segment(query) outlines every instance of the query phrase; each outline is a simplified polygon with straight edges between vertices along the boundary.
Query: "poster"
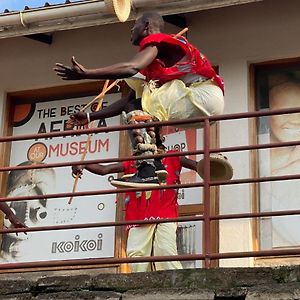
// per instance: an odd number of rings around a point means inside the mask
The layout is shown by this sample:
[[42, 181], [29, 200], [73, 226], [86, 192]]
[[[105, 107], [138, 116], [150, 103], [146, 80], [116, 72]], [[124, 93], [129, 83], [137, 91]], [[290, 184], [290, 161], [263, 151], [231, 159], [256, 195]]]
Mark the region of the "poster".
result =
[[[282, 109], [287, 108], [300, 107], [300, 67], [295, 63], [283, 64], [263, 65], [256, 69], [256, 101], [258, 110], [269, 109]], [[261, 222], [261, 233], [262, 239], [261, 243], [263, 249], [291, 247], [300, 246], [300, 233], [298, 229], [298, 225], [300, 221], [300, 215], [293, 216], [285, 216], [269, 218], [263, 218]], [[264, 183], [260, 184], [260, 206], [262, 211], [296, 210], [300, 208], [300, 199], [299, 180], [291, 180], [287, 181], [283, 181]], [[300, 146], [291, 146], [278, 148], [259, 150], [259, 170], [260, 176], [270, 176], [293, 175], [300, 173]], [[260, 118], [258, 124], [258, 137], [259, 143], [299, 141], [300, 137], [300, 113], [281, 115]]]
[[[29, 227], [104, 222], [115, 222], [115, 194], [108, 195], [81, 197], [75, 197], [72, 203], [68, 204], [69, 198], [51, 199], [44, 199], [44, 194], [71, 192], [73, 187], [74, 179], [71, 175], [71, 167], [34, 170], [14, 171], [9, 173], [7, 197], [34, 195], [40, 195], [40, 200], [11, 202], [10, 205], [19, 219]], [[36, 232], [26, 234], [8, 234], [3, 237], [0, 259], [0, 263], [15, 262], [26, 262], [109, 257], [114, 257], [115, 230], [113, 227]], [[90, 101], [90, 97], [44, 102], [38, 102], [34, 104], [23, 104], [15, 106], [13, 135], [56, 132], [64, 130], [66, 121], [72, 113], [77, 111]], [[39, 164], [43, 164], [64, 162], [79, 161], [86, 146], [87, 135], [72, 136], [13, 142], [11, 150], [10, 166]], [[119, 157], [119, 132], [93, 134], [88, 149], [86, 160]], [[101, 176], [95, 175], [85, 170], [82, 177], [79, 181], [76, 191], [84, 191], [106, 189], [111, 189], [107, 176]], [[96, 126], [111, 126], [120, 124], [120, 116], [96, 122]], [[120, 98], [119, 94], [106, 95], [103, 106]], [[95, 104], [90, 109], [95, 110]]]

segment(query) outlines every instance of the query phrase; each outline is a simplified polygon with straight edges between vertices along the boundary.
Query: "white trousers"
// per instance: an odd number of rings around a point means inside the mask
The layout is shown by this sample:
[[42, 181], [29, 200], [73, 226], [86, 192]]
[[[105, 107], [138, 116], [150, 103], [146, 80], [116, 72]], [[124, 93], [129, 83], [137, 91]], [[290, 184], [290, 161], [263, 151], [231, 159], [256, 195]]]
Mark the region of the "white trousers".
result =
[[158, 88], [151, 89], [151, 86], [145, 84], [142, 97], [142, 102], [143, 110], [156, 117], [161, 121], [174, 120], [182, 120], [195, 117], [217, 115], [222, 114], [224, 109], [224, 98], [222, 90], [210, 80], [204, 82], [194, 83], [188, 87], [180, 80], [175, 80], [168, 82]]
[[[152, 224], [144, 226], [134, 227], [129, 230], [127, 244], [127, 256], [130, 257], [157, 256], [162, 256], [177, 255], [176, 233], [177, 225], [176, 223], [164, 223], [160, 224]], [[152, 266], [150, 262], [142, 263], [134, 263], [130, 264], [131, 270], [133, 272], [145, 272], [153, 270], [161, 270], [178, 269], [182, 269], [182, 264], [178, 261], [167, 261], [163, 262], [154, 262]]]

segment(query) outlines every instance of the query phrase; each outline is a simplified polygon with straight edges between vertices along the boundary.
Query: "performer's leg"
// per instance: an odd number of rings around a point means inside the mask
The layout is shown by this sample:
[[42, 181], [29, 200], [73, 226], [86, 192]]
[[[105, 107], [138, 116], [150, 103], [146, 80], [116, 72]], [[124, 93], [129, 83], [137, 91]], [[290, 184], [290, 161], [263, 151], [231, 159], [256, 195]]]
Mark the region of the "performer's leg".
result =
[[[162, 138], [160, 133], [161, 129], [160, 127], [157, 127], [153, 128], [149, 128], [148, 131], [153, 140], [151, 141], [155, 142], [158, 150], [158, 153], [162, 153], [165, 152], [165, 148], [163, 144]], [[158, 177], [160, 183], [164, 183], [165, 182], [167, 177], [167, 173], [164, 165], [162, 164], [161, 159], [158, 158], [154, 159], [155, 172]], [[138, 110], [142, 111], [143, 109], [142, 110], [141, 98], [137, 98], [139, 99], [133, 99], [129, 101], [125, 109], [126, 113], [129, 113], [133, 111]], [[136, 146], [136, 142], [135, 137], [132, 130], [131, 131], [130, 129], [129, 134], [131, 141], [133, 150]], [[141, 143], [145, 141], [140, 139]]]
[[[160, 184], [165, 184], [167, 179], [168, 173], [167, 173], [165, 165], [162, 164], [162, 159], [160, 158], [155, 158], [154, 160], [155, 170], [156, 168], [156, 173], [158, 177]], [[163, 143], [163, 138], [161, 134], [161, 127], [155, 127], [155, 133], [156, 145], [158, 150], [157, 151], [158, 154], [162, 154], [166, 152], [166, 148]]]
[[[156, 132], [154, 127], [149, 127], [145, 128], [140, 128], [134, 129], [129, 132], [130, 137], [132, 142], [133, 154], [141, 158], [137, 161], [137, 168], [138, 172], [133, 176], [129, 177], [128, 176], [118, 179], [111, 180], [111, 184], [118, 187], [146, 187], [157, 186], [159, 183], [159, 179], [165, 180], [167, 173], [164, 167], [158, 159], [143, 159], [143, 156], [148, 155], [152, 155], [157, 153], [156, 136]], [[144, 124], [153, 122], [153, 118], [148, 114], [140, 110], [135, 110], [128, 113], [124, 116], [126, 123], [130, 125], [137, 124]]]
[[[152, 247], [153, 239], [153, 233], [155, 229], [155, 223], [150, 225], [135, 227], [131, 228], [128, 233], [127, 246], [127, 257], [136, 257], [151, 256]], [[144, 263], [134, 263], [130, 264], [132, 272], [144, 272], [151, 271], [151, 264], [148, 262]]]
[[[215, 115], [221, 114], [223, 112], [224, 104], [224, 96], [221, 89], [209, 80], [201, 83], [194, 83], [187, 87], [181, 80], [172, 80], [153, 90], [148, 87], [150, 86], [145, 86], [142, 101], [143, 110], [154, 116], [161, 121], [174, 120], [182, 120], [195, 117]], [[183, 125], [179, 127], [201, 127], [202, 123], [197, 124]]]
[[[158, 224], [155, 234], [154, 241], [154, 249], [153, 254], [156, 256], [166, 256], [177, 255], [176, 232], [177, 228], [177, 224], [173, 222], [174, 223], [166, 223]], [[178, 261], [168, 261], [164, 262], [156, 262], [155, 264], [156, 270], [180, 269], [182, 269], [182, 264]]]

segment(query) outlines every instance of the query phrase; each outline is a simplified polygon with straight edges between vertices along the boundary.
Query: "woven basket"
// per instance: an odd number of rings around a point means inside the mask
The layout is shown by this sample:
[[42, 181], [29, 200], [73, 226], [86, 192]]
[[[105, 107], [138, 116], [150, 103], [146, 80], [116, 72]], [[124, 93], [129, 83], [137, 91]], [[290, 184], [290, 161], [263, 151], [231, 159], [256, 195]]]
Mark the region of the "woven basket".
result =
[[[221, 154], [211, 154], [210, 157], [210, 179], [214, 181], [219, 180], [229, 180], [232, 178], [233, 174], [233, 169], [226, 157]], [[204, 178], [204, 158], [197, 163], [197, 171], [201, 178]]]

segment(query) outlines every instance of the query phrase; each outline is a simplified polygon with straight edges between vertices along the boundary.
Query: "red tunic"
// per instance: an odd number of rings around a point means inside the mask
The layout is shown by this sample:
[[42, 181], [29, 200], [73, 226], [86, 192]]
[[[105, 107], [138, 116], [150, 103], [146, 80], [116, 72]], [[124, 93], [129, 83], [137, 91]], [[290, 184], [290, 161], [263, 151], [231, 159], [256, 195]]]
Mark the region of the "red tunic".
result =
[[180, 79], [184, 75], [188, 73], [198, 74], [209, 79], [212, 79], [222, 90], [224, 93], [224, 81], [214, 70], [206, 57], [202, 54], [192, 45], [183, 37], [179, 37], [175, 38], [175, 36], [161, 33], [156, 34], [152, 34], [146, 37], [141, 41], [140, 46], [140, 51], [151, 45], [159, 45], [164, 44], [170, 47], [170, 51], [172, 51], [172, 45], [176, 45], [181, 47], [181, 48], [186, 54], [185, 58], [171, 67], [166, 67], [160, 59], [156, 58], [151, 64], [141, 71], [142, 74], [146, 76], [146, 81], [154, 80], [158, 80], [162, 84], [175, 79]]
[[[125, 221], [138, 220], [156, 219], [165, 218], [176, 218], [178, 215], [177, 190], [171, 189], [165, 190], [157, 190], [146, 192], [130, 192], [125, 194]], [[180, 158], [178, 157], [165, 157], [162, 161], [168, 171], [167, 184], [176, 184], [180, 182], [179, 178], [181, 169]], [[134, 161], [124, 161], [124, 174], [136, 173], [135, 163]], [[132, 225], [127, 227], [129, 228], [133, 226]]]

